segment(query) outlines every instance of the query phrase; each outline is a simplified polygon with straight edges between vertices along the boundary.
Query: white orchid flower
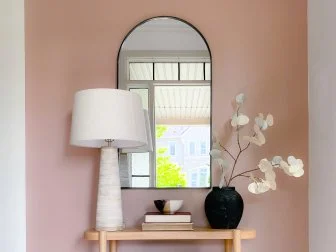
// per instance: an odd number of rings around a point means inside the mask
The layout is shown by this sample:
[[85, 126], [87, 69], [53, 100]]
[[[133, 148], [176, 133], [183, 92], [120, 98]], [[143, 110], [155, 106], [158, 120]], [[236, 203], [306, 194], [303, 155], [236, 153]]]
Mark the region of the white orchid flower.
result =
[[273, 115], [269, 114], [266, 116], [266, 121], [268, 125], [269, 126], [273, 126], [274, 122], [274, 120]]
[[225, 179], [225, 175], [229, 169], [229, 164], [226, 160], [222, 158], [222, 154], [223, 154], [221, 150], [216, 149], [212, 149], [210, 152], [211, 157], [214, 159], [214, 162], [217, 162], [221, 170], [221, 176], [219, 186], [221, 188], [223, 187]]
[[261, 113], [260, 112], [256, 118], [255, 116], [255, 123], [260, 127], [258, 128], [263, 129], [263, 127], [266, 127], [266, 129], [268, 125], [266, 124], [268, 123], [265, 123], [263, 114]]
[[215, 160], [217, 161], [217, 162], [224, 172], [225, 169], [225, 171], [229, 168], [229, 164], [227, 160], [222, 158], [219, 158]]
[[[212, 147], [212, 149], [215, 149], [220, 150], [221, 149], [220, 144], [218, 140], [219, 136], [218, 138], [218, 133], [215, 131], [213, 131], [212, 136], [212, 144], [213, 142]], [[211, 156], [211, 151], [210, 154]]]
[[275, 182], [276, 175], [273, 169], [271, 170], [270, 170], [266, 172], [265, 173], [265, 180], [268, 182], [270, 189], [275, 190], [276, 190], [276, 180]]
[[260, 161], [258, 166], [261, 171], [265, 173], [265, 181], [267, 181], [269, 186], [272, 190], [276, 190], [276, 180], [275, 182], [276, 175], [273, 169], [272, 163], [266, 159], [265, 158]]
[[241, 93], [237, 95], [235, 99], [237, 104], [239, 105], [239, 106], [243, 104], [246, 99], [245, 94], [243, 93]]
[[248, 191], [249, 191], [254, 194], [259, 194], [258, 185], [259, 182], [254, 182], [248, 185]]
[[283, 160], [281, 156], [274, 156], [271, 162], [273, 166], [277, 166], [278, 168], [280, 166], [280, 162]]
[[223, 172], [221, 175], [221, 178], [219, 184], [219, 188], [222, 188], [224, 185], [225, 180], [225, 176]]
[[294, 158], [296, 157], [290, 156], [288, 158], [288, 163], [282, 160], [280, 163], [280, 167], [283, 169], [286, 174], [290, 176], [299, 177], [303, 176], [304, 172], [303, 167], [304, 166], [302, 161], [303, 160], [299, 159]]
[[218, 133], [214, 131], [212, 133], [212, 142], [215, 143], [218, 141]]
[[265, 158], [261, 160], [260, 161], [258, 165], [259, 169], [263, 172], [267, 172], [268, 170], [272, 170], [273, 168], [272, 164]]
[[302, 161], [301, 159], [297, 159], [293, 156], [289, 156], [288, 159], [288, 164], [290, 165], [289, 170], [290, 173], [295, 177], [299, 177], [303, 176], [304, 172], [303, 167], [304, 166]]
[[273, 120], [273, 116], [270, 114], [269, 113], [266, 117], [266, 119], [264, 119], [264, 115], [261, 113], [260, 112], [256, 118], [255, 117], [255, 122], [259, 127], [262, 130], [266, 130], [269, 126], [273, 126], [274, 121]]
[[227, 172], [229, 169], [229, 164], [227, 160], [222, 158], [218, 158], [220, 159], [216, 159], [216, 160], [219, 165], [221, 169], [221, 176], [219, 186], [219, 188], [222, 188], [224, 186], [225, 176]]
[[287, 162], [283, 160], [280, 161], [280, 166], [288, 176], [292, 176], [292, 175], [289, 170], [290, 167], [289, 166]]
[[[218, 142], [214, 142], [212, 145], [212, 149], [215, 149], [220, 150], [221, 148], [220, 143]], [[211, 153], [210, 154], [211, 156]]]
[[232, 137], [233, 129], [231, 125], [231, 120], [227, 120], [223, 126], [223, 132], [220, 143], [223, 145], [231, 145], [232, 141]]
[[270, 187], [270, 185], [267, 181], [263, 180], [260, 181], [262, 182], [256, 182], [256, 181], [250, 184], [249, 183], [248, 189], [251, 193], [258, 194], [264, 193], [268, 191], [269, 191]]
[[222, 156], [222, 151], [217, 149], [212, 149], [210, 152], [210, 156], [214, 159], [220, 159]]
[[249, 137], [251, 136], [244, 136], [243, 139], [250, 142], [251, 143], [253, 143], [259, 146], [261, 146], [265, 144], [266, 142], [266, 140], [258, 125], [256, 123], [254, 126], [255, 136]]
[[275, 190], [276, 190], [277, 187], [275, 179], [274, 181], [270, 181], [272, 182], [268, 181], [270, 189]]
[[232, 127], [243, 126], [249, 123], [249, 118], [245, 115], [241, 113], [238, 113], [238, 116], [237, 113], [236, 113], [232, 115], [231, 125]]
[[304, 170], [302, 169], [298, 170], [297, 172], [293, 173], [293, 176], [297, 178], [303, 176], [304, 174]]
[[265, 180], [270, 182], [271, 181], [275, 181], [276, 175], [273, 169], [269, 169], [271, 170], [267, 170], [265, 173]]
[[[219, 142], [216, 143], [213, 143], [212, 145], [212, 149], [211, 150], [219, 150], [219, 151], [223, 148], [221, 147]], [[210, 150], [210, 155], [211, 155], [211, 151]]]

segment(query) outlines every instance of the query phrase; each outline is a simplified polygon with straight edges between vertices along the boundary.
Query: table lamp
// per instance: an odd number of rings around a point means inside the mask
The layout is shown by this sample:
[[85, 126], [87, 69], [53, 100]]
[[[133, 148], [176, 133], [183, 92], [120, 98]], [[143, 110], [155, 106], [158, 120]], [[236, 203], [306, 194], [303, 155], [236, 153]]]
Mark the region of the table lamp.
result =
[[138, 94], [123, 90], [101, 88], [103, 89], [90, 89], [78, 91], [75, 95], [72, 116], [72, 120], [70, 141], [71, 145], [84, 147], [101, 148], [99, 178], [96, 217], [96, 230], [103, 231], [115, 231], [123, 229], [123, 222], [121, 194], [118, 159], [118, 152], [117, 148], [130, 148], [142, 146], [147, 144], [147, 140], [144, 115], [141, 98]]

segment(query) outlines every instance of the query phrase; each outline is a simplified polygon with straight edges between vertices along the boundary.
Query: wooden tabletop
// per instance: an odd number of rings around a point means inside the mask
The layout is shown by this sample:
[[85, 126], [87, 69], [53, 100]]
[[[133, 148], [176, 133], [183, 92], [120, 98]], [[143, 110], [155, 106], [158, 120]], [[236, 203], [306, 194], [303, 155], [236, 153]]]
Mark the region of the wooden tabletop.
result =
[[[106, 232], [106, 240], [113, 240], [117, 241], [126, 240], [229, 240], [234, 238], [234, 230], [226, 229], [195, 228], [193, 231], [142, 231], [141, 228], [128, 228], [121, 231], [114, 231]], [[240, 239], [254, 239], [256, 236], [256, 231], [253, 229], [237, 229], [240, 230]], [[99, 240], [99, 232], [94, 229], [90, 229], [84, 233], [84, 238], [87, 240]]]

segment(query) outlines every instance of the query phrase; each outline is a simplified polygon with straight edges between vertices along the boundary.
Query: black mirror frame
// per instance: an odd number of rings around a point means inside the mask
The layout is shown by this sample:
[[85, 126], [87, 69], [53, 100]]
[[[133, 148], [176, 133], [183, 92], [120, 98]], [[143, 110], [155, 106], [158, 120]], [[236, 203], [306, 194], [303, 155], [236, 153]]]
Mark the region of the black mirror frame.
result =
[[[168, 18], [177, 20], [186, 24], [193, 28], [201, 37], [206, 45], [207, 48], [209, 53], [211, 66], [210, 71], [210, 95], [211, 93], [210, 102], [210, 106], [211, 104], [210, 111], [211, 111], [210, 116], [210, 146], [212, 146], [212, 121], [213, 99], [213, 88], [212, 81], [213, 83], [212, 73], [213, 69], [212, 64], [212, 56], [211, 51], [209, 45], [207, 41], [201, 32], [193, 25], [187, 21], [177, 17], [173, 16], [155, 16], [150, 18], [149, 18], [142, 21], [133, 27], [126, 35], [122, 41], [119, 48], [117, 56], [116, 82], [117, 84], [116, 88], [118, 89], [119, 87], [119, 59], [122, 47], [124, 43], [131, 33], [137, 28], [143, 24], [157, 18]], [[162, 188], [150, 187], [146, 188], [134, 187], [121, 187], [121, 189], [144, 189], [149, 190], [147, 189], [162, 190], [177, 190], [184, 189], [182, 190], [189, 189], [208, 189], [212, 188], [212, 180], [213, 176], [212, 165], [212, 160], [210, 157], [210, 183], [209, 187], [197, 187], [193, 188], [193, 187], [170, 188]]]

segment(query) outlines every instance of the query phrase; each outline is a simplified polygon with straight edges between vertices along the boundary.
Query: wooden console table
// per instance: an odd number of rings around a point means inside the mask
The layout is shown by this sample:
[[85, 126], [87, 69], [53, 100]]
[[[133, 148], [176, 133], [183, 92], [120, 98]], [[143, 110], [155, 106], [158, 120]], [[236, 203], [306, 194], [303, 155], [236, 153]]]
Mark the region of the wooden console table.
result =
[[107, 241], [109, 241], [109, 252], [117, 252], [117, 241], [128, 240], [133, 240], [131, 241], [140, 240], [224, 240], [225, 252], [241, 252], [241, 239], [254, 239], [256, 236], [256, 231], [252, 229], [242, 229], [226, 230], [216, 229], [200, 228], [196, 228], [192, 231], [141, 231], [141, 229], [137, 229], [126, 229], [122, 231], [109, 232], [105, 231], [97, 231], [93, 229], [89, 230], [84, 233], [84, 238], [87, 240], [92, 240], [99, 241], [99, 252], [107, 252]]

